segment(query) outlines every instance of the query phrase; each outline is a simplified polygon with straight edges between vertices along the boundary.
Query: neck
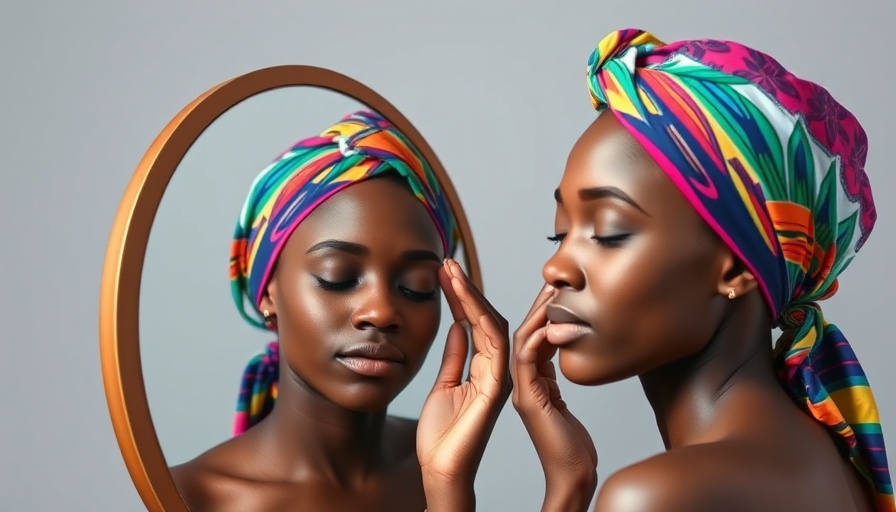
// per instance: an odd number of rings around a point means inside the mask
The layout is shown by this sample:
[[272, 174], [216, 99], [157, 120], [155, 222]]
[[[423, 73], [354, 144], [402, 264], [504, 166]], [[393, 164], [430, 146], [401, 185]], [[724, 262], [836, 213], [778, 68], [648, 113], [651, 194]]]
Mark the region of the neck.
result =
[[734, 303], [706, 346], [695, 355], [648, 372], [640, 377], [643, 389], [654, 411], [658, 427], [667, 449], [714, 441], [746, 426], [732, 419], [744, 416], [742, 411], [751, 410], [751, 404], [781, 404], [786, 397], [775, 375], [772, 362], [770, 333], [772, 328], [765, 306], [758, 293]]
[[266, 454], [266, 464], [277, 469], [278, 473], [298, 478], [304, 475], [323, 476], [339, 484], [348, 485], [354, 480], [362, 479], [389, 462], [384, 458], [391, 450], [386, 444], [384, 434], [387, 415], [385, 410], [371, 413], [348, 410], [330, 401], [309, 386], [283, 364], [274, 408], [267, 418], [247, 433], [254, 432]]

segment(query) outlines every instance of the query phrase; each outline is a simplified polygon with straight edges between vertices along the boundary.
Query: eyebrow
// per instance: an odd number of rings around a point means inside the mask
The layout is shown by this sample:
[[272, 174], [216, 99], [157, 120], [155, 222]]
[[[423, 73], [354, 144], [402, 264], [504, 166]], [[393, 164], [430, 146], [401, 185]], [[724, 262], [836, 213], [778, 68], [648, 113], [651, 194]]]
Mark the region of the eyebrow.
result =
[[409, 250], [402, 253], [401, 257], [404, 259], [414, 261], [433, 261], [438, 263], [442, 263], [442, 259], [437, 256], [434, 252], [427, 250]]
[[312, 246], [306, 253], [306, 254], [327, 249], [337, 250], [360, 256], [364, 256], [369, 255], [369, 249], [362, 245], [350, 242], [335, 240], [326, 240]]
[[[365, 246], [360, 244], [339, 240], [325, 240], [309, 248], [306, 254], [327, 249], [337, 250], [359, 256], [369, 256], [370, 250]], [[413, 261], [433, 261], [439, 263], [443, 262], [434, 251], [424, 250], [406, 250], [401, 255], [402, 259]]]
[[[585, 188], [578, 191], [579, 198], [583, 201], [592, 201], [602, 199], [617, 199], [627, 203], [646, 215], [650, 216], [647, 212], [630, 197], [617, 187], [596, 187], [592, 188]], [[554, 192], [554, 196], [555, 200], [558, 204], [562, 204], [562, 198], [558, 187]]]

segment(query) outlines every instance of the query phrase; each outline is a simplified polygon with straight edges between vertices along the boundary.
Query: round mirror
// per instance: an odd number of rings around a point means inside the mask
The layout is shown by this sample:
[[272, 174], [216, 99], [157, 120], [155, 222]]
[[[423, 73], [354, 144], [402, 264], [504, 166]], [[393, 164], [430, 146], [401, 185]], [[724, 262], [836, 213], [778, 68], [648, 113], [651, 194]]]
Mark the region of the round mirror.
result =
[[[241, 375], [250, 358], [261, 351], [275, 335], [250, 326], [238, 314], [231, 295], [228, 273], [230, 242], [247, 191], [258, 173], [294, 141], [315, 135], [349, 113], [364, 109], [379, 113], [410, 139], [433, 169], [456, 214], [462, 238], [455, 257], [481, 289], [482, 283], [470, 228], [452, 184], [433, 151], [406, 118], [376, 92], [345, 76], [325, 69], [305, 66], [283, 66], [255, 71], [217, 85], [185, 107], [160, 134], [140, 162], [123, 197], [110, 238], [103, 275], [100, 310], [100, 344], [104, 382], [114, 429], [131, 477], [149, 510], [187, 510], [167, 468], [191, 459], [231, 436]], [[422, 370], [390, 407], [390, 414], [416, 418], [435, 377], [450, 315], [443, 315], [441, 328]]]

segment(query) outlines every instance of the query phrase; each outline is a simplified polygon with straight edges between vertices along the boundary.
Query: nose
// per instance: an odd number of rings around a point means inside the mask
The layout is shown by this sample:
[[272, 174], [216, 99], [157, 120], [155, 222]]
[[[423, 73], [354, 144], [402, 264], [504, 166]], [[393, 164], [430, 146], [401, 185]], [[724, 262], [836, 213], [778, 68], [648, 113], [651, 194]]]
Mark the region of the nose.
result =
[[358, 298], [360, 302], [352, 316], [352, 325], [359, 330], [365, 330], [374, 329], [384, 331], [390, 331], [397, 330], [401, 324], [401, 317], [395, 302], [395, 298], [386, 284], [369, 283], [365, 294]]
[[575, 290], [580, 290], [584, 288], [585, 284], [585, 276], [577, 262], [571, 256], [568, 250], [565, 250], [562, 244], [550, 259], [543, 266], [542, 273], [545, 281], [556, 289], [571, 288]]

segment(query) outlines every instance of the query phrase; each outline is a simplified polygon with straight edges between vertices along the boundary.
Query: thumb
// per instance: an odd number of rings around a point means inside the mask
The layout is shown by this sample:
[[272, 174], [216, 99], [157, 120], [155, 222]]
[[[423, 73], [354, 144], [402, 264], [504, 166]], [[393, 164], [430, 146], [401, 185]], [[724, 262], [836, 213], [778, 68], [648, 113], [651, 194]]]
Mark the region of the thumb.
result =
[[440, 367], [435, 383], [435, 387], [455, 387], [460, 385], [462, 380], [464, 368], [468, 351], [468, 342], [466, 330], [461, 321], [456, 321], [450, 327], [447, 337]]

